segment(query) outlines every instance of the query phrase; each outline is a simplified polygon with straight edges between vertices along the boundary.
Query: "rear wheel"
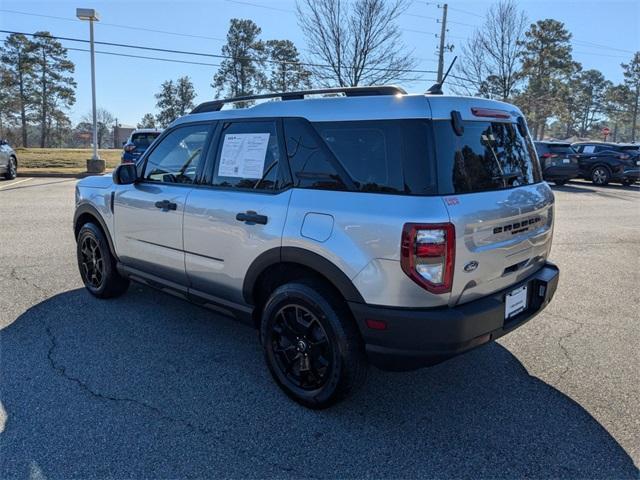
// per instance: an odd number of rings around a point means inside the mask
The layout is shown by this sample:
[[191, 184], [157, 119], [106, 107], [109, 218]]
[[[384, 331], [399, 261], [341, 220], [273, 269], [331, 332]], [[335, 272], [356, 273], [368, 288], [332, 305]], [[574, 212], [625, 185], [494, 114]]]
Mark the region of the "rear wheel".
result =
[[86, 223], [80, 230], [77, 240], [77, 259], [81, 277], [86, 288], [91, 294], [99, 298], [109, 298], [121, 295], [128, 289], [129, 280], [118, 273], [116, 267], [116, 263], [103, 232], [96, 224]]
[[336, 295], [319, 282], [291, 283], [278, 287], [267, 300], [262, 316], [261, 335], [266, 361], [272, 376], [285, 393], [297, 402], [309, 408], [325, 408], [344, 398], [362, 384], [366, 377], [367, 364], [363, 344], [356, 326], [343, 302], [335, 300]]
[[5, 179], [10, 180], [15, 179], [17, 176], [17, 162], [16, 158], [12, 156], [9, 160], [5, 174]]
[[610, 180], [610, 173], [607, 167], [602, 166], [598, 166], [593, 169], [591, 175], [591, 179], [594, 184], [599, 185], [607, 185]]
[[634, 184], [635, 182], [632, 180], [626, 179], [622, 181], [622, 185], [625, 186], [630, 186]]

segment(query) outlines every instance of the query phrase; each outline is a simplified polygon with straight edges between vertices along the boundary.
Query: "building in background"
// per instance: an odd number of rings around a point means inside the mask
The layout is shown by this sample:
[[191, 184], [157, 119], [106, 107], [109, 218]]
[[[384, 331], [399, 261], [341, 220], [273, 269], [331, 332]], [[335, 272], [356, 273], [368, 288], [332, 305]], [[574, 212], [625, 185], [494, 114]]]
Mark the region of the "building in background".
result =
[[121, 124], [117, 124], [117, 125], [113, 127], [113, 148], [121, 148], [127, 140], [131, 134], [136, 128], [135, 126], [125, 125]]

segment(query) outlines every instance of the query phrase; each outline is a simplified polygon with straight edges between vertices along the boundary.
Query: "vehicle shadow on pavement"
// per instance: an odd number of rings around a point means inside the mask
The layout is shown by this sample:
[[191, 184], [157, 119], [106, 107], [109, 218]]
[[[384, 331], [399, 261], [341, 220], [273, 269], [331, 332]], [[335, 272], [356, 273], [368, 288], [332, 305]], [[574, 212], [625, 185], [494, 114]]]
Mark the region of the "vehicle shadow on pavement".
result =
[[269, 377], [255, 331], [175, 298], [134, 285], [123, 298], [100, 302], [81, 289], [60, 294], [33, 307], [0, 332], [0, 400], [6, 413], [6, 424], [0, 438], [0, 478], [69, 478], [304, 477], [308, 478], [363, 477], [390, 478], [438, 477], [637, 478], [638, 472], [632, 460], [606, 430], [579, 405], [549, 385], [529, 375], [515, 356], [498, 344], [491, 344], [432, 368], [408, 373], [387, 373], [372, 369], [366, 386], [348, 400], [326, 411], [311, 411], [298, 406], [281, 393]]

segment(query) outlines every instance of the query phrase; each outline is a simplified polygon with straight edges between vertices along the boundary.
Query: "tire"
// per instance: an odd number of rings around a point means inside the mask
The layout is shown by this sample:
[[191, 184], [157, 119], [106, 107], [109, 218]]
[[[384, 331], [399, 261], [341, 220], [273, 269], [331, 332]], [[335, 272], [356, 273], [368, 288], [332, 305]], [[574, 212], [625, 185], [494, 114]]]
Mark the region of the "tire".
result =
[[91, 294], [99, 298], [112, 298], [121, 295], [127, 291], [130, 281], [117, 272], [115, 259], [111, 253], [107, 240], [102, 230], [95, 223], [87, 223], [80, 229], [77, 239], [77, 256], [78, 266], [84, 285]]
[[555, 185], [560, 186], [564, 186], [567, 182], [567, 180], [556, 180], [554, 181]]
[[591, 180], [593, 184], [603, 186], [608, 184], [610, 180], [611, 175], [608, 168], [604, 166], [597, 166], [592, 170], [591, 175]]
[[260, 333], [267, 365], [275, 381], [289, 397], [304, 406], [314, 409], [326, 408], [343, 399], [363, 384], [366, 378], [367, 362], [363, 343], [356, 325], [346, 305], [342, 300], [336, 300], [336, 295], [321, 282], [309, 280], [282, 285], [271, 294], [264, 307]]
[[621, 182], [623, 186], [630, 186], [634, 184], [635, 182], [632, 180], [624, 180]]
[[9, 159], [9, 161], [6, 172], [5, 172], [4, 176], [6, 180], [12, 180], [16, 178], [17, 176], [17, 161], [15, 157], [11, 156]]

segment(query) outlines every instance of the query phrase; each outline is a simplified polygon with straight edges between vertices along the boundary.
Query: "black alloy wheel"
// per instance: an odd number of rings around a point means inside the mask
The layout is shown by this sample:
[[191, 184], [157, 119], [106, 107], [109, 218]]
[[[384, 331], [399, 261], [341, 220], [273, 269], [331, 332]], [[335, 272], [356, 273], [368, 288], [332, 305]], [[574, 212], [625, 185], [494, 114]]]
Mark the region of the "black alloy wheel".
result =
[[7, 167], [7, 170], [5, 174], [5, 178], [8, 180], [16, 179], [17, 175], [17, 163], [15, 158], [14, 157], [10, 157]]
[[99, 289], [104, 279], [104, 259], [98, 243], [95, 238], [88, 236], [83, 239], [80, 252], [81, 256], [81, 273], [83, 281], [87, 284], [96, 289]]
[[271, 339], [271, 347], [275, 355], [276, 362], [283, 375], [291, 382], [298, 387], [305, 390], [315, 390], [321, 388], [325, 383], [332, 366], [332, 348], [326, 332], [316, 316], [303, 306], [293, 304], [289, 304], [282, 307], [276, 314]]
[[104, 233], [99, 226], [93, 223], [86, 223], [80, 228], [77, 239], [77, 261], [81, 277], [86, 288], [91, 294], [99, 298], [109, 298], [121, 295], [128, 289], [129, 280], [119, 274], [116, 265], [116, 261], [110, 250], [109, 244]]
[[266, 363], [273, 378], [286, 394], [297, 402], [307, 407], [317, 409], [325, 408], [346, 397], [360, 386], [366, 379], [367, 363], [364, 345], [357, 326], [346, 304], [339, 293], [322, 281], [314, 279], [303, 279], [277, 287], [264, 304], [260, 328]]

